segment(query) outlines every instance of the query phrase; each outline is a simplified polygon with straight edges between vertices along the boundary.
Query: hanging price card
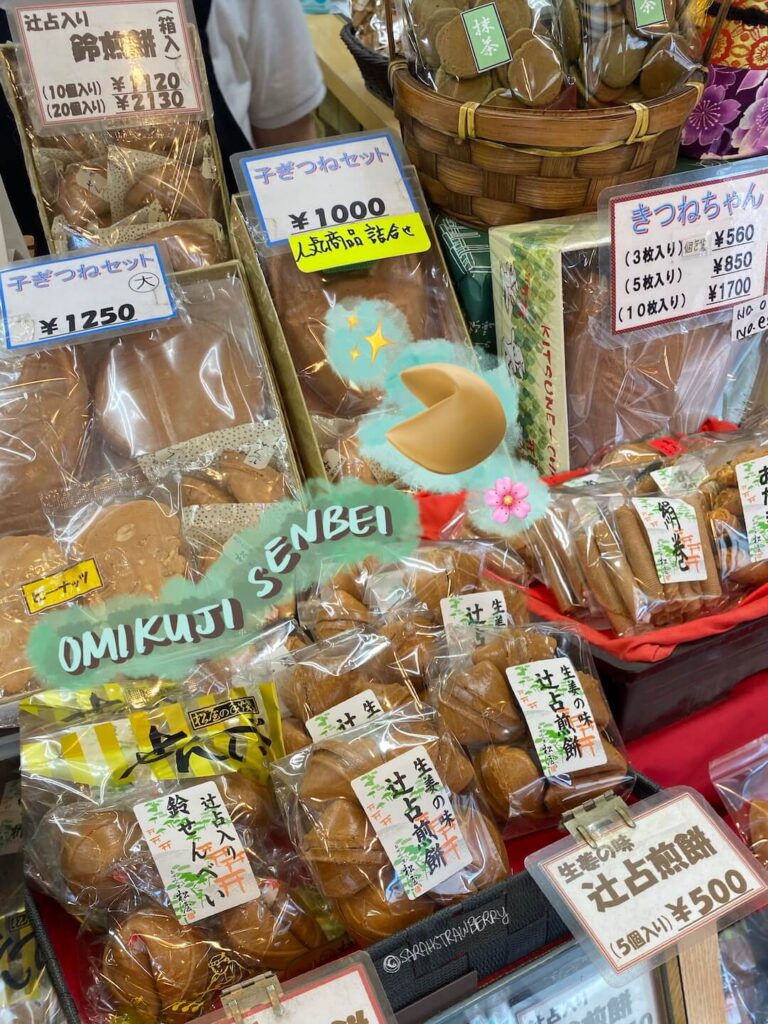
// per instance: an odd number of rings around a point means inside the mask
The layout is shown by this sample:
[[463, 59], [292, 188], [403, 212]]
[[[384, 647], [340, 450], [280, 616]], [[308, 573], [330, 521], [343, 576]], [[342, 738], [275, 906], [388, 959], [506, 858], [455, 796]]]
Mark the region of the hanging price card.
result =
[[671, 187], [608, 195], [607, 203], [611, 243], [610, 271], [613, 333], [618, 334], [714, 312], [765, 294], [768, 241], [768, 169], [764, 165], [754, 170], [702, 179], [701, 173], [679, 176]]
[[36, 111], [42, 128], [86, 124], [104, 119], [142, 123], [168, 116], [203, 113], [203, 95], [182, 0], [106, 0], [89, 3], [23, 3], [15, 8], [16, 38], [21, 45], [36, 102]]

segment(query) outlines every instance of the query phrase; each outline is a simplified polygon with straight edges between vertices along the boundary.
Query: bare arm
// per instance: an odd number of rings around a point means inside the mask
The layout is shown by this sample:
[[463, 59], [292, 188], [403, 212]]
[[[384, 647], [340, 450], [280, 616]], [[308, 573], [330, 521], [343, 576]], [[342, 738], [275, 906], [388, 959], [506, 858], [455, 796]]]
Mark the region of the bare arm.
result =
[[317, 128], [314, 113], [310, 113], [289, 124], [280, 127], [267, 129], [252, 126], [255, 147], [261, 148], [313, 139], [317, 138]]

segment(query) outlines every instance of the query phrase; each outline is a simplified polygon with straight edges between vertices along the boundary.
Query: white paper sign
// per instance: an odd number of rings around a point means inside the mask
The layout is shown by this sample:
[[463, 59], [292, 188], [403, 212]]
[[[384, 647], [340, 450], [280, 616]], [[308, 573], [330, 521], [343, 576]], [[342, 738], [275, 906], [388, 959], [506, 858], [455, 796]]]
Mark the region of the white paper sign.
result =
[[671, 466], [650, 472], [650, 476], [663, 494], [680, 494], [693, 492], [707, 476], [707, 471], [703, 461], [693, 456], [684, 456], [679, 459]]
[[329, 139], [301, 149], [290, 148], [263, 156], [243, 157], [241, 164], [267, 244], [273, 246], [284, 242], [292, 235], [353, 222], [412, 213], [417, 209], [393, 138], [387, 133], [370, 133], [336, 141]]
[[215, 781], [210, 781], [136, 805], [134, 811], [178, 919], [183, 923], [195, 922], [256, 899], [260, 891], [247, 857]]
[[726, 308], [766, 293], [766, 261], [768, 242], [768, 169], [659, 189], [626, 194], [609, 199], [611, 234], [612, 325], [614, 334], [684, 319]]
[[750, 300], [734, 307], [731, 328], [731, 335], [732, 341], [739, 341], [744, 340], [754, 335], [768, 330], [768, 295], [764, 295], [756, 300]]
[[768, 891], [768, 886], [753, 857], [690, 793], [685, 792], [651, 809], [637, 814], [634, 829], [622, 823], [599, 834], [597, 850], [582, 842], [564, 852], [541, 860], [532, 869], [537, 879], [541, 873], [614, 971], [620, 974], [665, 950], [748, 901]]
[[743, 508], [751, 562], [757, 562], [768, 558], [768, 456], [736, 465], [736, 474]]
[[662, 498], [634, 498], [633, 502], [648, 537], [659, 580], [663, 584], [707, 580], [707, 572], [696, 510], [683, 499]]
[[651, 974], [646, 974], [628, 983], [620, 990], [610, 986], [598, 975], [593, 972], [585, 972], [578, 981], [564, 989], [558, 985], [559, 992], [517, 1012], [514, 1024], [664, 1024], [667, 1019], [660, 1009], [657, 987]]
[[67, 257], [38, 260], [31, 264], [10, 266], [0, 272], [0, 295], [5, 343], [9, 349], [72, 341], [105, 333], [119, 334], [120, 330], [167, 321], [176, 316], [176, 303], [168, 282], [157, 244], [141, 244], [108, 251], [86, 252]]
[[374, 692], [368, 689], [307, 720], [305, 726], [314, 742], [326, 737], [337, 735], [372, 720], [384, 712]]
[[40, 122], [43, 127], [83, 124], [104, 119], [141, 123], [166, 115], [172, 118], [182, 114], [202, 114], [203, 96], [182, 0], [106, 0], [99, 2], [72, 3], [67, 1], [55, 4], [23, 4], [16, 8], [17, 29], [32, 82]]
[[424, 746], [419, 745], [352, 781], [351, 785], [383, 846], [407, 897], [415, 899], [441, 885], [472, 861], [472, 856], [456, 820], [449, 792], [442, 782]]
[[244, 1024], [348, 1024], [387, 1024], [392, 1019], [384, 1010], [371, 985], [362, 966], [357, 964], [328, 977], [313, 981], [281, 996], [279, 1012], [268, 1003], [242, 1013]]
[[488, 632], [505, 626], [507, 609], [504, 594], [500, 591], [480, 591], [472, 593], [456, 594], [441, 600], [440, 607], [449, 650], [455, 651], [461, 647], [462, 640], [469, 636], [474, 636], [475, 646], [481, 646], [486, 640]]
[[593, 769], [606, 763], [607, 758], [599, 731], [575, 668], [568, 657], [559, 657], [507, 668], [507, 679], [525, 717], [543, 772], [547, 777]]
[[0, 855], [7, 855], [19, 852], [22, 848], [21, 787], [20, 779], [16, 778], [7, 781], [2, 792], [2, 800], [0, 800]]

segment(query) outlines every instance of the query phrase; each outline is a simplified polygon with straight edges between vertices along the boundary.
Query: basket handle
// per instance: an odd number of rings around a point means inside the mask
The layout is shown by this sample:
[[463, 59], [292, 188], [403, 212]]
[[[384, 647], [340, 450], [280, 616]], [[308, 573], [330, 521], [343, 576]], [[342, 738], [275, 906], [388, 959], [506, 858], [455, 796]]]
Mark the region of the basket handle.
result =
[[384, 0], [386, 27], [390, 59], [393, 62], [397, 56], [396, 51], [394, 28], [393, 0]]
[[732, 0], [720, 0], [719, 7], [715, 20], [705, 46], [702, 57], [702, 64], [705, 68], [709, 63], [712, 53], [730, 9]]

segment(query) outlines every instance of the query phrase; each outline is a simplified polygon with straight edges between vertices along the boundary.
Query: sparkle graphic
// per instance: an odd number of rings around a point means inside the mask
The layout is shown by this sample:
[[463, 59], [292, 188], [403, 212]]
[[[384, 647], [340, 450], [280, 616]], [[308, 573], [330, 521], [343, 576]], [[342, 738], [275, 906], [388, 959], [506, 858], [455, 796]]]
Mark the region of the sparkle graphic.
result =
[[375, 362], [380, 350], [384, 347], [393, 343], [382, 335], [382, 324], [380, 321], [375, 331], [372, 335], [364, 337], [371, 347], [372, 352], [371, 359], [371, 363]]
[[357, 360], [361, 354], [356, 344], [355, 347], [349, 351], [353, 362]]
[[358, 317], [352, 313], [347, 319], [348, 326], [353, 329], [358, 323]]

